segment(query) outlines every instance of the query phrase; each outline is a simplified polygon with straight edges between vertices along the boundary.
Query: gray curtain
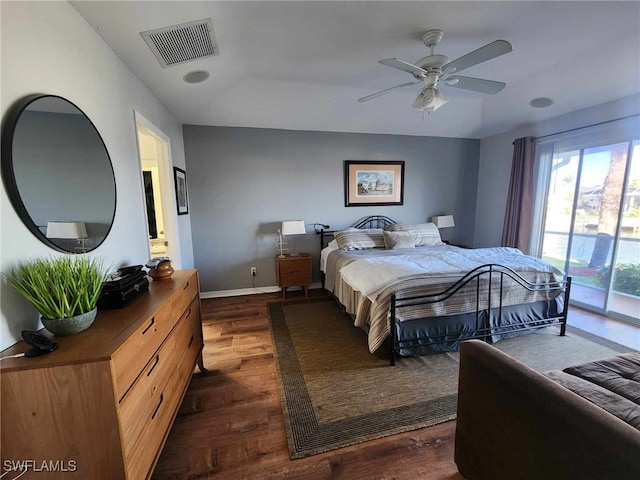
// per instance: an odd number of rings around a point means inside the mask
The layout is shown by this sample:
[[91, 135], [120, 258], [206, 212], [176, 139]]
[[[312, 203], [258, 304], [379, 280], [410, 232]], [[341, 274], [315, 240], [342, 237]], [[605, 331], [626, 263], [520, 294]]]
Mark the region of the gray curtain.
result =
[[515, 247], [528, 254], [531, 230], [532, 214], [534, 205], [533, 201], [534, 145], [534, 137], [524, 137], [515, 140], [510, 183], [506, 207], [502, 237], [502, 246]]

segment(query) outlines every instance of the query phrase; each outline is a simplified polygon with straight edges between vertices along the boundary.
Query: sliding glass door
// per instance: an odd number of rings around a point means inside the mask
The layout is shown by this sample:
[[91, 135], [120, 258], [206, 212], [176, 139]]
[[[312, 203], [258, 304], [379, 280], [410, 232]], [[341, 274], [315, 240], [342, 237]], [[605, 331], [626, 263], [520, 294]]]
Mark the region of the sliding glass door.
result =
[[636, 138], [612, 143], [582, 142], [581, 147], [555, 145], [547, 169], [549, 182], [546, 194], [546, 205], [543, 218], [541, 257], [560, 268], [573, 277], [572, 302], [595, 311], [617, 315], [635, 323], [640, 323], [640, 144]]
[[619, 236], [611, 273], [611, 292], [609, 296], [608, 309], [625, 316], [637, 319], [640, 315], [640, 178], [640, 142], [636, 140], [632, 145], [627, 178], [625, 184], [625, 194], [623, 198]]

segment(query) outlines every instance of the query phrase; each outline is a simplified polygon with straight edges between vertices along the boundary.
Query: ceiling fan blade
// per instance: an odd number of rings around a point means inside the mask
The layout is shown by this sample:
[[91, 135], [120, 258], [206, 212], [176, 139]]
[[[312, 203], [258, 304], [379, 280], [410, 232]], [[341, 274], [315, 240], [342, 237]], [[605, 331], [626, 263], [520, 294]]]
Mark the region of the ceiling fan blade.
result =
[[421, 77], [428, 74], [428, 72], [417, 66], [396, 58], [390, 58], [386, 59], [380, 60], [378, 63], [410, 73], [417, 77]]
[[507, 83], [470, 77], [453, 75], [454, 76], [448, 76], [444, 82], [449, 86], [489, 94], [495, 94], [501, 91], [506, 85]]
[[509, 42], [502, 40], [497, 40], [450, 62], [442, 67], [443, 71], [459, 72], [465, 69], [475, 65], [508, 53], [512, 51], [512, 47]]
[[378, 97], [397, 89], [421, 83], [419, 80], [415, 82], [410, 82], [394, 86], [378, 92], [372, 94], [358, 99], [358, 102], [362, 103], [367, 101]]

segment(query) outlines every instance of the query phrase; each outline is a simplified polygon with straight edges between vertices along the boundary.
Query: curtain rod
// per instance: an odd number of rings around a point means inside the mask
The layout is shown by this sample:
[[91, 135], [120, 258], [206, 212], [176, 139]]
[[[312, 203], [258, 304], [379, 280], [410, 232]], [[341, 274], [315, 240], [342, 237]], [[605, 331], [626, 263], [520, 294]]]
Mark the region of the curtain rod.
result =
[[635, 114], [623, 117], [622, 117], [593, 124], [566, 130], [545, 135], [533, 138], [536, 140], [552, 136], [566, 133], [605, 124], [640, 116], [640, 114]]

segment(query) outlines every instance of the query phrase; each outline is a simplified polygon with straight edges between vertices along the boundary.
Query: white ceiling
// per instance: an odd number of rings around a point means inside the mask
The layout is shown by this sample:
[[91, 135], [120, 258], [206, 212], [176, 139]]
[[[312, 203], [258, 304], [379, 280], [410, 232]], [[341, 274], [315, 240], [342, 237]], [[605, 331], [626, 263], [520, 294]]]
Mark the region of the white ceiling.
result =
[[[582, 1], [441, 2], [313, 1], [280, 2], [264, 1], [131, 1], [123, 2], [71, 1], [74, 7], [182, 124], [189, 124], [479, 138], [640, 92], [640, 2]], [[419, 86], [405, 88], [362, 104], [355, 99], [383, 89], [413, 80], [410, 74], [378, 64], [378, 59], [396, 57], [412, 63], [429, 54], [420, 39], [424, 31], [435, 28], [444, 29], [444, 38], [435, 51], [454, 59], [497, 39], [509, 40], [514, 50], [510, 53], [464, 71], [463, 75], [505, 81], [508, 87], [494, 96], [445, 87], [441, 89], [450, 102], [429, 117], [412, 111], [411, 105], [419, 90]], [[139, 34], [144, 31], [211, 17], [220, 54], [163, 69]], [[199, 69], [209, 70], [211, 77], [201, 84], [186, 84], [182, 79], [187, 72]], [[528, 106], [531, 99], [543, 96], [552, 98], [555, 102], [550, 108], [538, 109]]]

